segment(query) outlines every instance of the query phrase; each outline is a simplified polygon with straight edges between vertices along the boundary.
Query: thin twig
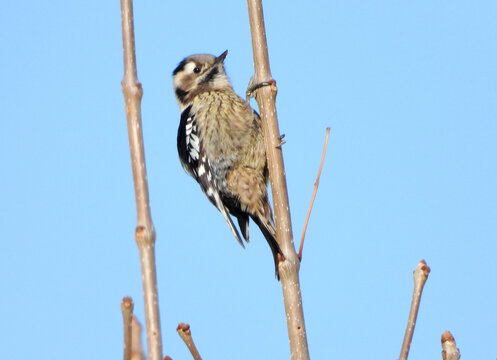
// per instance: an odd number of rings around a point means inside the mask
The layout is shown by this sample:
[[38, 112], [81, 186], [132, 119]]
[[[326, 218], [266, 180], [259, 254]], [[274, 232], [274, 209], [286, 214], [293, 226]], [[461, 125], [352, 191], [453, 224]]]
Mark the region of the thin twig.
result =
[[443, 349], [442, 354], [442, 359], [445, 360], [459, 360], [460, 358], [460, 352], [458, 348], [456, 346], [455, 340], [451, 333], [446, 330], [445, 330], [441, 337], [442, 349]]
[[132, 316], [132, 323], [131, 325], [132, 329], [131, 356], [131, 360], [143, 360], [145, 359], [141, 338], [141, 331], [142, 327], [136, 316]]
[[134, 307], [133, 301], [131, 297], [124, 297], [121, 304], [121, 309], [123, 318], [124, 332], [124, 360], [131, 360], [132, 333], [132, 323], [133, 305]]
[[191, 353], [194, 359], [195, 360], [202, 360], [202, 359], [194, 343], [193, 339], [191, 335], [190, 324], [181, 323], [179, 325], [178, 323], [177, 331], [182, 340], [184, 341]]
[[162, 350], [157, 291], [154, 247], [155, 243], [155, 232], [151, 217], [143, 141], [141, 114], [141, 100], [143, 91], [137, 77], [134, 35], [132, 0], [121, 0], [121, 8], [123, 43], [124, 67], [124, 77], [122, 83], [122, 90], [124, 95], [132, 166], [137, 212], [137, 222], [135, 234], [135, 238], [140, 253], [144, 298], [148, 351], [149, 360], [162, 360]]
[[270, 71], [268, 51], [261, 0], [247, 0], [254, 61], [254, 84], [266, 82], [271, 86], [264, 86], [256, 90], [255, 93], [261, 116], [266, 144], [266, 149], [277, 230], [277, 239], [284, 256], [280, 258], [279, 269], [284, 300], [288, 332], [290, 343], [291, 360], [304, 360], [309, 358], [299, 279], [299, 272], [300, 262], [294, 248], [288, 196], [280, 137], [275, 104], [277, 90]]
[[404, 339], [402, 346], [400, 355], [399, 360], [407, 360], [409, 350], [413, 335], [420, 303], [422, 292], [430, 271], [429, 267], [423, 259], [417, 265], [416, 269], [413, 274], [414, 286], [410, 312], [409, 314], [407, 326]]
[[329, 126], [326, 130], [326, 135], [320, 164], [316, 180], [314, 185], [314, 189], [313, 193], [307, 214], [303, 230], [299, 249], [298, 258], [302, 261], [302, 254], [305, 236], [308, 223], [313, 205], [318, 188], [322, 168], [326, 152], [327, 146], [330, 130]]

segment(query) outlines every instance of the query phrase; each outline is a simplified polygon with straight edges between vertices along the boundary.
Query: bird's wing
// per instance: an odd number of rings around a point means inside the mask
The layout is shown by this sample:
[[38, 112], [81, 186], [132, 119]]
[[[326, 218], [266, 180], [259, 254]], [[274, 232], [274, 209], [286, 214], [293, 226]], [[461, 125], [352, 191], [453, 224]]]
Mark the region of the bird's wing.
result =
[[202, 143], [198, 135], [198, 129], [194, 115], [191, 111], [192, 106], [190, 105], [182, 112], [180, 124], [178, 131], [177, 146], [180, 160], [185, 171], [193, 177], [200, 184], [201, 188], [208, 198], [217, 208], [223, 216], [235, 237], [243, 248], [244, 246], [239, 233], [228, 213], [228, 211], [221, 199], [216, 182], [216, 179], [213, 177], [209, 160], [203, 149]]
[[200, 184], [202, 189], [211, 202], [216, 206], [223, 216], [228, 224], [233, 234], [243, 248], [244, 246], [241, 237], [232, 220], [228, 213], [226, 206], [222, 202], [218, 189], [215, 183], [215, 180], [212, 175], [210, 166], [208, 160], [205, 155], [201, 153], [202, 154], [200, 158], [199, 165], [197, 172], [198, 176], [198, 181]]
[[196, 172], [199, 160], [199, 140], [197, 134], [197, 126], [195, 117], [191, 112], [192, 105], [190, 105], [182, 112], [177, 138], [177, 148], [180, 160], [183, 167], [186, 172], [193, 177], [197, 178]]

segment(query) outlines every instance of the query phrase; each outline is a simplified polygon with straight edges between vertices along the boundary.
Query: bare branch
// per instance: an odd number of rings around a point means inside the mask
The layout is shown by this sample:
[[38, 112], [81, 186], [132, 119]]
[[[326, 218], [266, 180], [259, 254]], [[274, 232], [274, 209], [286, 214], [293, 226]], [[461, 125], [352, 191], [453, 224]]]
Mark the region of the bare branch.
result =
[[124, 360], [131, 360], [131, 354], [132, 334], [131, 327], [132, 321], [133, 307], [134, 305], [131, 297], [124, 297], [121, 304], [121, 308], [123, 317], [124, 333]]
[[137, 222], [135, 237], [139, 250], [142, 273], [148, 348], [148, 355], [150, 360], [162, 360], [162, 349], [159, 317], [154, 248], [155, 244], [155, 232], [151, 217], [148, 190], [143, 141], [141, 115], [141, 100], [143, 91], [137, 77], [135, 51], [132, 0], [121, 0], [121, 7], [124, 65], [124, 77], [122, 83], [122, 90], [124, 95], [132, 166], [137, 210]]
[[302, 256], [304, 241], [305, 236], [308, 223], [313, 205], [318, 188], [321, 173], [326, 152], [327, 146], [330, 130], [329, 126], [326, 130], [326, 135], [320, 164], [316, 180], [314, 185], [314, 189], [310, 204], [306, 218], [301, 239], [298, 256], [299, 259], [302, 260]]
[[399, 360], [407, 360], [408, 354], [414, 331], [421, 298], [422, 292], [430, 271], [429, 267], [423, 259], [417, 265], [416, 269], [413, 274], [414, 286], [410, 312], [409, 314], [407, 326]]
[[456, 346], [455, 340], [451, 333], [446, 330], [445, 330], [441, 337], [442, 349], [443, 349], [442, 354], [442, 359], [445, 360], [459, 360], [460, 358], [460, 354], [459, 350]]
[[191, 335], [190, 326], [189, 324], [181, 323], [179, 325], [178, 323], [177, 331], [182, 340], [184, 341], [190, 351], [192, 355], [195, 360], [202, 360], [202, 359], [194, 343], [193, 339]]
[[299, 272], [300, 262], [294, 248], [288, 197], [281, 145], [281, 139], [278, 126], [275, 102], [277, 89], [271, 76], [261, 0], [247, 0], [252, 40], [254, 63], [254, 83], [256, 84], [264, 82], [271, 85], [261, 87], [255, 90], [256, 98], [260, 111], [266, 143], [266, 148], [277, 229], [277, 240], [284, 255], [279, 264], [279, 271], [284, 299], [290, 345], [291, 356], [292, 360], [309, 358], [298, 271]]
[[141, 331], [142, 327], [140, 323], [137, 318], [133, 315], [131, 326], [132, 335], [131, 350], [131, 360], [144, 360], [145, 358], [143, 351], [143, 348], [141, 338]]

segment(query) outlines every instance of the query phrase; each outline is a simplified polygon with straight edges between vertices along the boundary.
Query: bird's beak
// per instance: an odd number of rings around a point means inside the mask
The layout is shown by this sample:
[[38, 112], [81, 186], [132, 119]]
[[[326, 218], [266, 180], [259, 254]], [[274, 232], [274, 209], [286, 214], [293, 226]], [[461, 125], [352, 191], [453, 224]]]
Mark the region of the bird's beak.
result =
[[216, 58], [216, 63], [223, 63], [228, 53], [228, 50], [224, 51], [221, 55]]

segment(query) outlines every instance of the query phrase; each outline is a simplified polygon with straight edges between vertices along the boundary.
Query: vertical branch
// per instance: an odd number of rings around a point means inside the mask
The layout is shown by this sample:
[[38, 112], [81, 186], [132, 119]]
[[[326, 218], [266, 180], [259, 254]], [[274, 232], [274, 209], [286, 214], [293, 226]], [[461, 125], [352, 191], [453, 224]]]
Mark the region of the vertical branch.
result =
[[[299, 272], [300, 263], [294, 248], [285, 173], [281, 148], [281, 140], [279, 132], [275, 103], [276, 95], [276, 88], [273, 81], [273, 86], [264, 86], [256, 91], [256, 99], [259, 106], [266, 142], [266, 148], [277, 229], [277, 238], [284, 257], [279, 264], [279, 268], [285, 307], [292, 360], [309, 358], [298, 272]], [[272, 81], [270, 70], [267, 45], [261, 0], [247, 0], [252, 40], [254, 63], [254, 84]]]
[[131, 333], [132, 331], [131, 340], [131, 360], [144, 360], [145, 358], [143, 352], [143, 348], [141, 340], [141, 330], [142, 328], [140, 323], [137, 318], [133, 315], [131, 325]]
[[121, 308], [123, 317], [124, 333], [124, 360], [131, 360], [132, 333], [132, 323], [133, 307], [134, 305], [131, 297], [124, 297], [121, 304]]
[[413, 274], [414, 286], [410, 312], [409, 314], [407, 326], [399, 360], [407, 360], [409, 350], [413, 335], [420, 303], [422, 292], [430, 271], [429, 267], [423, 259], [418, 264]]
[[139, 250], [142, 274], [145, 310], [148, 351], [149, 360], [162, 360], [162, 348], [160, 330], [155, 262], [155, 232], [151, 217], [148, 190], [143, 141], [141, 115], [141, 100], [143, 91], [137, 77], [135, 51], [133, 17], [132, 0], [121, 0], [121, 7], [124, 65], [124, 77], [122, 83], [122, 90], [124, 95], [131, 157], [137, 212], [137, 224], [135, 234], [135, 238]]

